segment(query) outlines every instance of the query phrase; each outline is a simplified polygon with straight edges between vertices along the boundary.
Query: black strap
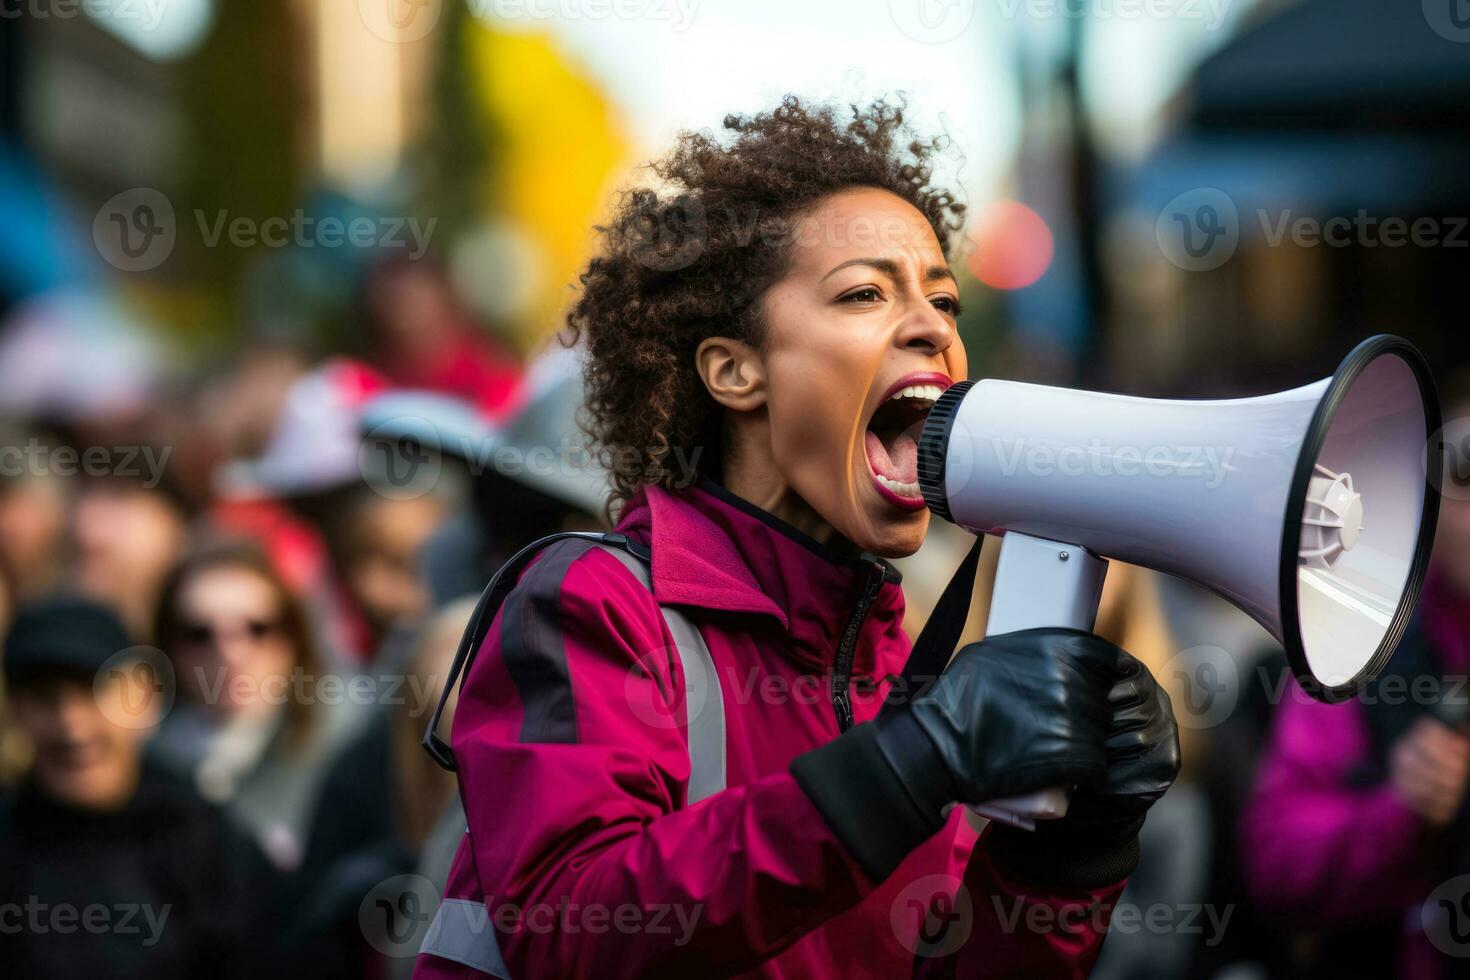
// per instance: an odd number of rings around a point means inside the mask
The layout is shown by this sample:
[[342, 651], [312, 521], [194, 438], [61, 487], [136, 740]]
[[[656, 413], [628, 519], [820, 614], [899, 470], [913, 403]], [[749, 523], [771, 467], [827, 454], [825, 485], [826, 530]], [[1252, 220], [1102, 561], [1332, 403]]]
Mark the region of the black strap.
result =
[[915, 643], [902, 673], [900, 682], [893, 685], [879, 714], [880, 718], [890, 714], [900, 703], [909, 703], [929, 685], [945, 668], [963, 632], [969, 614], [984, 536], [979, 535], [942, 594]]
[[456, 771], [457, 765], [453, 750], [438, 734], [438, 728], [449, 698], [462, 673], [465, 677], [476, 653], [484, 641], [500, 607], [519, 579], [521, 572], [546, 547], [565, 539], [580, 539], [622, 549], [641, 561], [651, 562], [651, 553], [647, 547], [631, 540], [621, 533], [579, 532], [560, 532], [539, 539], [527, 545], [510, 558], [493, 576], [479, 599], [462, 636], [445, 683], [421, 744], [438, 765], [448, 771]]

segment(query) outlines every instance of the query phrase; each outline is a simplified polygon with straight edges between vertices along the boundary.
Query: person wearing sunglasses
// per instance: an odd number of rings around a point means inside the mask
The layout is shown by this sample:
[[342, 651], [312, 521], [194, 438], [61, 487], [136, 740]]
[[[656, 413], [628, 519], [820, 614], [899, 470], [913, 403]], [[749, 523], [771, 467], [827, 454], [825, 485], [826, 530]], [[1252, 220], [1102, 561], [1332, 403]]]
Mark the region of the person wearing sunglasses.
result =
[[283, 870], [294, 870], [301, 860], [320, 785], [333, 753], [356, 730], [357, 714], [340, 691], [332, 697], [307, 611], [259, 549], [247, 542], [223, 540], [206, 542], [184, 557], [167, 576], [157, 609], [153, 640], [171, 666], [177, 697], [149, 751], [163, 768], [180, 775], [207, 799], [226, 807], [256, 838], [265, 852]]

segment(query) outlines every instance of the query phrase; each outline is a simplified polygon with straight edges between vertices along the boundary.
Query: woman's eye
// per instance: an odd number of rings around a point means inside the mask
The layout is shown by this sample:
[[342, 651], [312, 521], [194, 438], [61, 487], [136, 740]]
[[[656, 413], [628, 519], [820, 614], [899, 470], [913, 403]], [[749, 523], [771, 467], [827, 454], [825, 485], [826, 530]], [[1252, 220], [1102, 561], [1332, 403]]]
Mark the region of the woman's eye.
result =
[[882, 293], [875, 287], [863, 287], [846, 294], [841, 299], [842, 303], [857, 302], [861, 303], [878, 302], [882, 300]]
[[932, 297], [931, 302], [934, 307], [941, 312], [957, 317], [961, 311], [958, 301], [952, 297], [946, 296]]

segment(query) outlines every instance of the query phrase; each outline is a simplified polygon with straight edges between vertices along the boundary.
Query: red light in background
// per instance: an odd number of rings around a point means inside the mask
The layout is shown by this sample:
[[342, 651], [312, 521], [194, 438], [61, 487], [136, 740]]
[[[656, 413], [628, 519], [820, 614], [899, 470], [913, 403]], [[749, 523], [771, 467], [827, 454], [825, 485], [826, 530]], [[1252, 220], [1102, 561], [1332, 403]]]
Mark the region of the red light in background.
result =
[[980, 216], [969, 236], [973, 249], [967, 261], [968, 270], [981, 282], [996, 289], [1019, 289], [1033, 284], [1045, 273], [1054, 255], [1054, 238], [1044, 219], [1030, 207], [1015, 201], [998, 201], [987, 207]]

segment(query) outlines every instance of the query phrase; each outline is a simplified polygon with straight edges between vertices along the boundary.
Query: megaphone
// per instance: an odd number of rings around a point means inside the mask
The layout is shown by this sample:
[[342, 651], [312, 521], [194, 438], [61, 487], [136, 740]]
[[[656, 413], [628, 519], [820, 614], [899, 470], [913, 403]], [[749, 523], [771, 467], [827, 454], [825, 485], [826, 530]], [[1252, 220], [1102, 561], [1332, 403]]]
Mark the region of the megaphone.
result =
[[[1442, 423], [1430, 372], [1422, 354], [1401, 338], [1381, 334], [1356, 346], [1329, 379], [1261, 397], [1218, 400], [1162, 400], [995, 380], [956, 383], [935, 402], [925, 423], [919, 449], [919, 483], [932, 512], [972, 532], [1003, 535], [986, 634], [1046, 626], [1093, 629], [1108, 557], [1196, 581], [1246, 612], [1283, 645], [1296, 680], [1313, 698], [1334, 703], [1351, 697], [1383, 669], [1408, 624], [1423, 582], [1438, 511], [1442, 454], [1427, 447]], [[1065, 814], [1068, 793], [1058, 789], [976, 809], [1015, 824]]]

